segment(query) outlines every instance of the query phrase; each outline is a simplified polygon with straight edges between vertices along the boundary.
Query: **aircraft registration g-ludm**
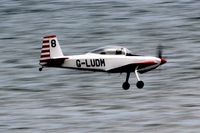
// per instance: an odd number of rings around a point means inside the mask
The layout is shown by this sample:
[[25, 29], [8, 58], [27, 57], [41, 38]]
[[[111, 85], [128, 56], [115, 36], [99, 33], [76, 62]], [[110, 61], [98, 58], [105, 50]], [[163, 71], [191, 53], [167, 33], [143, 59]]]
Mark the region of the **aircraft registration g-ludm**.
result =
[[118, 46], [111, 46], [99, 48], [85, 54], [81, 55], [74, 55], [64, 56], [58, 41], [56, 35], [50, 35], [43, 37], [43, 43], [41, 51], [40, 59], [40, 63], [41, 67], [39, 69], [40, 72], [45, 67], [49, 67], [68, 68], [80, 70], [95, 71], [105, 72], [112, 73], [127, 73], [125, 82], [123, 83], [122, 88], [127, 91], [130, 87], [129, 80], [130, 74], [131, 72], [135, 73], [137, 80], [136, 86], [140, 89], [144, 87], [144, 82], [140, 79], [139, 74], [140, 72], [140, 74], [153, 70], [167, 62], [165, 58], [162, 57], [162, 53], [161, 46], [158, 47], [158, 53], [157, 57], [148, 56], [136, 55], [126, 48]]

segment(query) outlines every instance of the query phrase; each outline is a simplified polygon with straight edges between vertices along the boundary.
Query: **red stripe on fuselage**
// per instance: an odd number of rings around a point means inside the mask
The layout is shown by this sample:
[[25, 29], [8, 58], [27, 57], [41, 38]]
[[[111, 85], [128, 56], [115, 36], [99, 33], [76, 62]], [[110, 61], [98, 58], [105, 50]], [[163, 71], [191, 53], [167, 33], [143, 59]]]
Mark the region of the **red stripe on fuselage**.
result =
[[154, 61], [145, 61], [143, 62], [136, 63], [134, 64], [143, 65], [153, 65], [158, 64]]

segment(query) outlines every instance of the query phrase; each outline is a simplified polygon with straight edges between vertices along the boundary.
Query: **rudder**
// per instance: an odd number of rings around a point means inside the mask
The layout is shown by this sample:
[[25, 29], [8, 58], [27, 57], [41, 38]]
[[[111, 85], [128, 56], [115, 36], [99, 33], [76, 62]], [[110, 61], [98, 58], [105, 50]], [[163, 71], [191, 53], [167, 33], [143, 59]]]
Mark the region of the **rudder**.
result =
[[40, 60], [40, 65], [44, 66], [48, 64], [46, 63], [48, 63], [50, 59], [62, 58], [63, 56], [63, 54], [58, 41], [56, 35], [50, 35], [43, 37], [43, 42], [41, 51]]

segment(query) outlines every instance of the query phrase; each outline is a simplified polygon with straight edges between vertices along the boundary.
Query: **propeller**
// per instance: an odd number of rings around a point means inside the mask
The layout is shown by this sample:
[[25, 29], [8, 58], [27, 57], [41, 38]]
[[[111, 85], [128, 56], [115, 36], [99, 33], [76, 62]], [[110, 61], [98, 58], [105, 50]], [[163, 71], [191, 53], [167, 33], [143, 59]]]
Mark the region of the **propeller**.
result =
[[161, 64], [163, 64], [167, 62], [165, 58], [164, 59], [162, 55], [163, 51], [162, 53], [163, 49], [163, 46], [162, 45], [158, 45], [157, 50], [157, 57], [161, 59]]
[[163, 46], [162, 45], [158, 45], [157, 48], [157, 57], [162, 58], [162, 52]]

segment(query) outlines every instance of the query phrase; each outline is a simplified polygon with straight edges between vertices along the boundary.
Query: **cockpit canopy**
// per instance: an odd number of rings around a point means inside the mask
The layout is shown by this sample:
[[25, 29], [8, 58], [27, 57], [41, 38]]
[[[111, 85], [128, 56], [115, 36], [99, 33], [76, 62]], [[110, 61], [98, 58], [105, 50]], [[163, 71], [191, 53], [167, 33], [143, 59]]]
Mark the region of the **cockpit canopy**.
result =
[[105, 55], [122, 55], [133, 56], [132, 52], [126, 48], [118, 46], [105, 46], [107, 47], [102, 47], [94, 50], [88, 53], [100, 54]]

